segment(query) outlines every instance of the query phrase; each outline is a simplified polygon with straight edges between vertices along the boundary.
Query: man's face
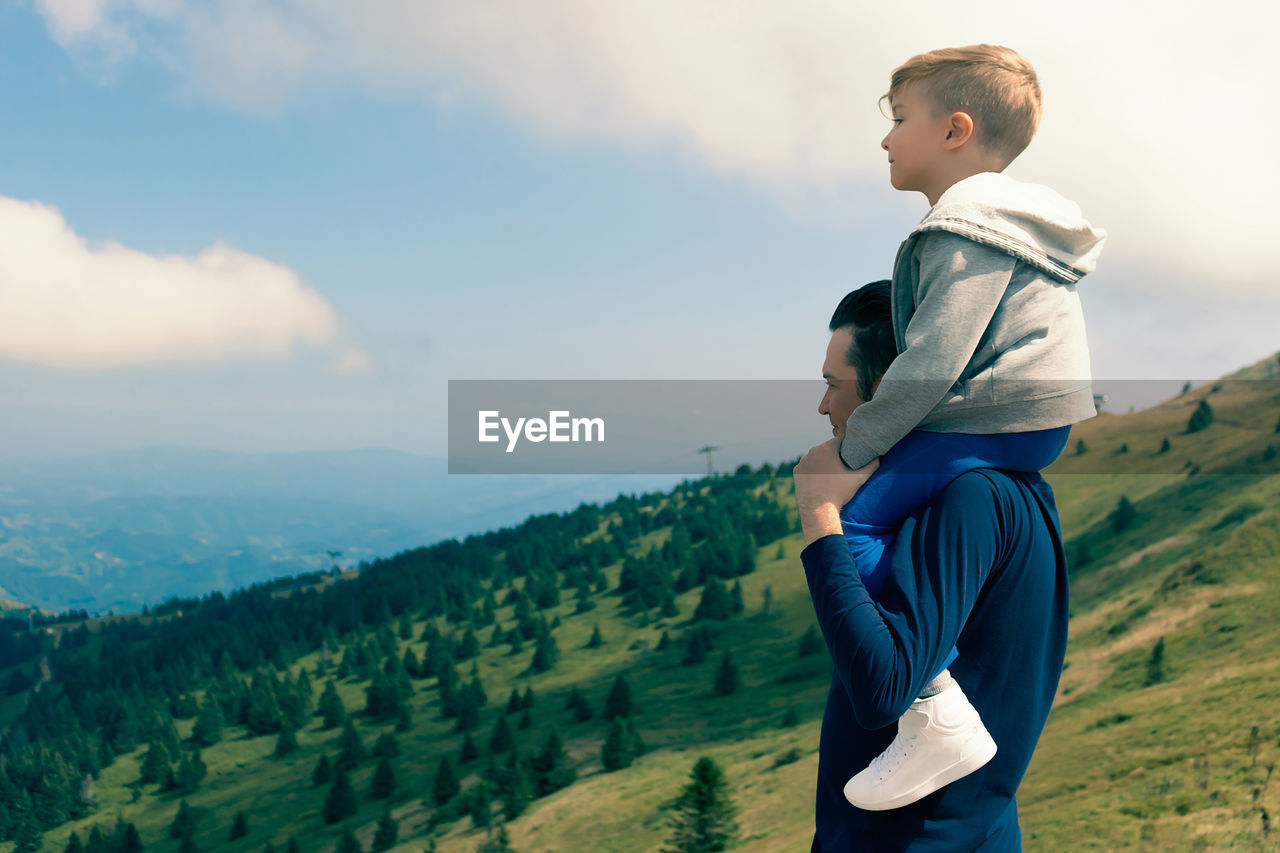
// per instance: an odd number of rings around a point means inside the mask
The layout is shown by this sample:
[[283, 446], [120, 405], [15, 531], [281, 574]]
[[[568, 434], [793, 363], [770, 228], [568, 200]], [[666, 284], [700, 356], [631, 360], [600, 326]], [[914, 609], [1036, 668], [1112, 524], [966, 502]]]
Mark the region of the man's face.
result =
[[827, 384], [827, 389], [821, 401], [818, 411], [829, 418], [833, 429], [833, 435], [842, 442], [848, 419], [854, 410], [864, 402], [859, 393], [857, 371], [847, 364], [845, 356], [852, 342], [852, 331], [849, 326], [834, 331], [829, 342], [823, 367], [823, 376]]
[[950, 125], [949, 118], [944, 115], [934, 118], [932, 104], [919, 83], [908, 83], [892, 96], [889, 102], [891, 108], [893, 125], [880, 145], [888, 154], [891, 184], [896, 190], [929, 192], [937, 181], [936, 173], [943, 160], [943, 143], [946, 139]]

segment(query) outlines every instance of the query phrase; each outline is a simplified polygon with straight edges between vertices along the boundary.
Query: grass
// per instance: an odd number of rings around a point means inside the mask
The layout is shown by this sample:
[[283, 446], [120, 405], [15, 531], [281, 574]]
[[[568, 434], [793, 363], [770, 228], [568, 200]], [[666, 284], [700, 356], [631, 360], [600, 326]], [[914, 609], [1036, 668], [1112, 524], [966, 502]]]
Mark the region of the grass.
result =
[[[1025, 850], [1280, 850], [1276, 834], [1263, 838], [1261, 812], [1280, 813], [1280, 656], [1280, 583], [1280, 461], [1262, 459], [1280, 413], [1280, 397], [1269, 384], [1254, 382], [1195, 390], [1142, 413], [1102, 416], [1077, 428], [1066, 455], [1050, 470], [1070, 555], [1088, 554], [1072, 567], [1072, 615], [1067, 660], [1056, 703], [1018, 796]], [[830, 674], [826, 656], [796, 659], [797, 640], [815, 622], [799, 560], [799, 535], [759, 549], [757, 572], [741, 579], [748, 617], [718, 626], [717, 648], [695, 667], [682, 667], [680, 635], [697, 602], [698, 590], [677, 597], [680, 617], [647, 621], [620, 611], [616, 596], [601, 596], [596, 610], [574, 615], [573, 592], [547, 614], [563, 621], [555, 635], [563, 658], [553, 671], [525, 676], [532, 645], [513, 658], [504, 646], [482, 649], [477, 666], [490, 701], [473, 736], [482, 749], [512, 687], [534, 687], [533, 729], [515, 734], [527, 748], [555, 724], [578, 771], [576, 784], [534, 804], [507, 828], [517, 851], [652, 851], [668, 837], [666, 806], [678, 794], [698, 756], [711, 755], [724, 770], [740, 812], [742, 850], [764, 853], [805, 849], [810, 835], [818, 732]], [[310, 775], [322, 750], [333, 756], [338, 730], [299, 732], [299, 751], [285, 761], [273, 759], [274, 736], [246, 739], [238, 729], [203, 753], [210, 775], [189, 801], [206, 815], [195, 838], [198, 848], [258, 852], [269, 840], [279, 848], [296, 832], [303, 853], [331, 851], [341, 829], [319, 819], [325, 790], [311, 787]], [[415, 682], [412, 730], [399, 736], [403, 754], [394, 762], [401, 789], [391, 802], [405, 853], [425, 848], [428, 806], [422, 800], [443, 754], [456, 756], [463, 738], [440, 716], [431, 682]], [[148, 849], [177, 850], [166, 834], [178, 801], [149, 787], [135, 803], [130, 785], [145, 747], [105, 770], [95, 786], [100, 805], [96, 816], [47, 834], [45, 850], [61, 850], [71, 830], [113, 822], [118, 813], [137, 824]], [[625, 770], [604, 774], [598, 761], [606, 726], [598, 717], [605, 695], [617, 674], [626, 674], [638, 706], [635, 724], [649, 751]], [[350, 822], [367, 848], [384, 803], [368, 799], [371, 760], [352, 776], [362, 809]], [[441, 853], [473, 852], [484, 836], [465, 818], [435, 830]], [[724, 647], [732, 650], [744, 687], [730, 698], [713, 695], [712, 675]], [[598, 713], [593, 720], [576, 724], [563, 704], [576, 684]], [[1184, 433], [1189, 414], [1207, 393], [1217, 418], [1208, 430]], [[1139, 511], [1132, 527], [1116, 532], [1108, 518], [1122, 495]], [[349, 712], [364, 707], [363, 685], [346, 682], [338, 686]], [[1163, 638], [1164, 680], [1149, 684], [1148, 667], [1154, 645]], [[250, 834], [234, 843], [226, 840], [236, 810], [249, 816]], [[584, 649], [596, 623], [606, 640], [601, 649]], [[369, 746], [386, 726], [359, 725]], [[765, 586], [772, 590], [772, 613], [760, 616]], [[654, 651], [664, 629], [674, 642], [667, 652]], [[1072, 456], [1076, 436], [1086, 439], [1088, 454]], [[793, 728], [778, 725], [789, 709], [800, 717]], [[1275, 371], [1274, 358], [1241, 373]], [[666, 529], [646, 535], [646, 545], [665, 542]], [[504, 628], [513, 625], [512, 607], [497, 612]], [[465, 768], [464, 786], [475, 782], [478, 762]], [[313, 672], [316, 656], [298, 662]], [[779, 499], [792, 503], [787, 482]], [[1157, 452], [1166, 436], [1173, 448]]]

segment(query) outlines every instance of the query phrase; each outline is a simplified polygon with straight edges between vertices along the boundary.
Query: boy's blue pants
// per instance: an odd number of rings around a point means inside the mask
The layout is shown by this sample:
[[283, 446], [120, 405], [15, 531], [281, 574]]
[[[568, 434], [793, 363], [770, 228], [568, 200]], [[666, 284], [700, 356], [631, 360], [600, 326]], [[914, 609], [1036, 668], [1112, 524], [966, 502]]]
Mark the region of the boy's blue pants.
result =
[[[881, 458], [879, 467], [841, 512], [841, 521], [850, 551], [867, 591], [874, 598], [878, 597], [890, 567], [893, 540], [901, 523], [913, 512], [924, 505], [962, 473], [983, 467], [1036, 473], [1051, 464], [1066, 446], [1070, 426], [1045, 430], [999, 434], [938, 433], [915, 430], [905, 436]], [[942, 668], [946, 669], [958, 654], [953, 647]]]

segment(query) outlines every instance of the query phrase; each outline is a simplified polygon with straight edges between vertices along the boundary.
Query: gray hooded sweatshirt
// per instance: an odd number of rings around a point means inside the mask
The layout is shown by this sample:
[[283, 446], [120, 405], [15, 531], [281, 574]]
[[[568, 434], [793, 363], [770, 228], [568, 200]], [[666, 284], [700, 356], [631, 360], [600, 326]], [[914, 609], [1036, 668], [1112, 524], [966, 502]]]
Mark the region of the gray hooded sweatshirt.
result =
[[858, 407], [850, 418], [840, 451], [845, 463], [856, 469], [882, 455], [911, 430], [987, 434], [1030, 431], [1066, 426], [1094, 416], [1088, 346], [1076, 282], [1093, 269], [1107, 235], [1086, 223], [1078, 206], [1044, 186], [1018, 182], [1000, 173], [984, 172], [952, 185], [899, 247], [892, 277], [892, 317], [898, 352], [871, 400]]

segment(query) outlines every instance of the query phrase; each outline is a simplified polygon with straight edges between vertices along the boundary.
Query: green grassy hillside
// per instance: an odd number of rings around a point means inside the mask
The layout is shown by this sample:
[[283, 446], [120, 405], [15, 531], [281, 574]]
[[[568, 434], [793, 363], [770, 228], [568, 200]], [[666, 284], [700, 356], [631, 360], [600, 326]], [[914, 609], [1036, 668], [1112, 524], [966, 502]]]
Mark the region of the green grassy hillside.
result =
[[[1103, 415], [1075, 429], [1068, 453], [1050, 470], [1073, 563], [1070, 641], [1059, 696], [1019, 797], [1027, 851], [1280, 849], [1266, 822], [1280, 810], [1280, 780], [1272, 780], [1280, 749], [1280, 462], [1280, 384], [1274, 356], [1216, 386], [1197, 389], [1154, 408], [1129, 415]], [[457, 669], [463, 682], [479, 676], [489, 697], [473, 735], [481, 757], [462, 767], [463, 789], [479, 784], [490, 734], [513, 687], [536, 694], [528, 730], [508, 718], [519, 746], [532, 752], [553, 725], [564, 741], [577, 781], [533, 803], [507, 827], [514, 851], [654, 851], [669, 835], [666, 810], [699, 756], [711, 756], [724, 770], [739, 808], [740, 850], [758, 852], [808, 849], [818, 730], [831, 669], [826, 655], [798, 656], [799, 639], [815, 621], [799, 561], [800, 539], [796, 533], [757, 549], [757, 570], [740, 578], [745, 614], [713, 625], [715, 647], [702, 662], [685, 666], [683, 637], [701, 592], [695, 588], [676, 596], [677, 617], [630, 614], [613, 593], [596, 593], [597, 609], [576, 614], [572, 594], [547, 611], [562, 658], [550, 672], [527, 674], [532, 643], [513, 656], [505, 645], [486, 647]], [[334, 850], [343, 824], [326, 825], [320, 815], [328, 786], [314, 787], [311, 774], [322, 752], [333, 758], [339, 733], [313, 721], [297, 733], [298, 752], [274, 759], [275, 738], [233, 728], [201, 753], [209, 774], [188, 800], [199, 816], [194, 842], [199, 850], [257, 851], [295, 836], [302, 853]], [[399, 734], [398, 792], [387, 802], [399, 824], [400, 850], [474, 851], [486, 836], [467, 816], [433, 826], [432, 778], [445, 754], [456, 762], [464, 737], [442, 716], [434, 680], [414, 682], [411, 728]], [[72, 830], [108, 829], [118, 815], [136, 824], [147, 850], [178, 851], [168, 832], [179, 798], [134, 784], [146, 745], [106, 767], [94, 784], [97, 813], [46, 833], [44, 850], [62, 850]], [[600, 718], [606, 692], [620, 673], [631, 685], [637, 706], [633, 721], [648, 750], [627, 769], [604, 772], [600, 754], [608, 727]], [[369, 796], [375, 761], [364, 761], [351, 775], [361, 806], [349, 824], [367, 851], [386, 802]], [[726, 649], [740, 670], [743, 687], [731, 696], [716, 696], [713, 673]], [[337, 684], [349, 712], [364, 707], [367, 682], [347, 678]], [[573, 686], [584, 692], [596, 715], [582, 723], [564, 706]], [[1186, 425], [1203, 398], [1215, 414], [1208, 428], [1188, 433]], [[789, 479], [775, 478], [757, 487], [791, 507]], [[671, 527], [659, 527], [633, 543], [637, 552], [666, 541]], [[239, 810], [248, 816], [249, 835], [228, 841], [232, 817]], [[368, 746], [393, 725], [361, 722], [356, 725]], [[422, 658], [424, 621], [415, 619], [406, 647]], [[315, 672], [320, 657], [314, 651], [295, 660], [289, 670]], [[513, 625], [513, 605], [497, 609], [498, 624]], [[610, 590], [618, 584], [621, 565], [605, 568]], [[598, 648], [585, 648], [597, 624], [605, 642]], [[1134, 512], [1115, 514], [1123, 497]], [[195, 721], [176, 724], [185, 738]], [[665, 631], [671, 646], [658, 650]]]

